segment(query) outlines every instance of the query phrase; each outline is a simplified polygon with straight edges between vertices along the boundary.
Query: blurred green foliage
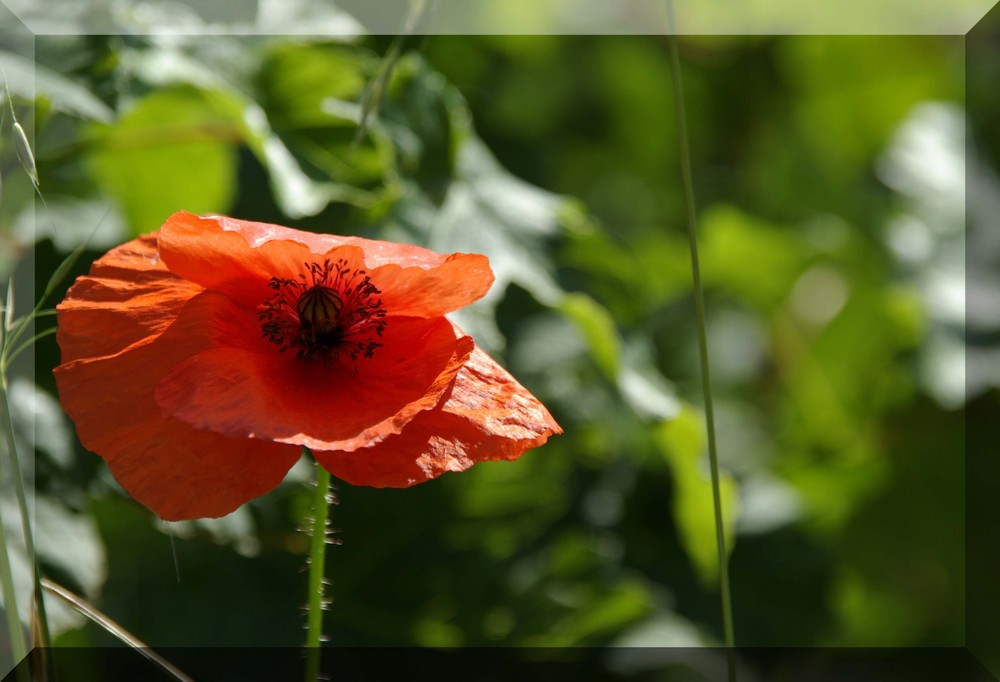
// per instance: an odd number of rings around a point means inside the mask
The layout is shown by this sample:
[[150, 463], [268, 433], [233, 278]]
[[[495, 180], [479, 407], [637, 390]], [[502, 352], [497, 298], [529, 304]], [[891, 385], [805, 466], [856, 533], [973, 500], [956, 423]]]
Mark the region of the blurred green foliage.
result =
[[[217, 212], [315, 230], [416, 242], [438, 250], [487, 253], [498, 279], [488, 298], [455, 318], [552, 409], [567, 433], [514, 463], [485, 464], [406, 491], [340, 487], [333, 518], [343, 544], [329, 552], [333, 605], [327, 624], [334, 645], [697, 645], [721, 640], [711, 502], [707, 486], [691, 286], [665, 42], [659, 37], [503, 36], [411, 38], [363, 138], [355, 141], [361, 110], [392, 38], [339, 41], [298, 37], [39, 37], [36, 102], [16, 101], [33, 128], [45, 208], [31, 230], [32, 201], [3, 138], [4, 203], [0, 206], [7, 270], [34, 266], [39, 290], [67, 251], [104, 217], [89, 255], [156, 227], [173, 211]], [[941, 121], [961, 120], [963, 52], [958, 38], [924, 37], [683, 38], [682, 45], [723, 466], [738, 644], [781, 646], [960, 646], [964, 638], [962, 408], [935, 379], [934, 367], [961, 371], [932, 338], [949, 336], [949, 315], [923, 277], [950, 272], [935, 250], [962, 237], [938, 219], [957, 199], [944, 186], [907, 196], [924, 162], [899, 132], [929, 105]], [[62, 425], [58, 442], [35, 441], [37, 494], [92, 527], [105, 570], [85, 575], [64, 542], [42, 544], [44, 567], [153, 646], [291, 646], [300, 643], [306, 539], [297, 529], [309, 511], [308, 472], [297, 469], [282, 486], [225, 519], [162, 524], [121, 492], [97, 457], [80, 449], [52, 400], [58, 349], [48, 337], [37, 348], [38, 416]], [[57, 645], [107, 645], [108, 634], [78, 621], [60, 632]], [[892, 241], [901, 219], [916, 225], [932, 246], [912, 258], [912, 238]], [[923, 133], [944, 138], [940, 154], [962, 155], [962, 144], [931, 125]]]

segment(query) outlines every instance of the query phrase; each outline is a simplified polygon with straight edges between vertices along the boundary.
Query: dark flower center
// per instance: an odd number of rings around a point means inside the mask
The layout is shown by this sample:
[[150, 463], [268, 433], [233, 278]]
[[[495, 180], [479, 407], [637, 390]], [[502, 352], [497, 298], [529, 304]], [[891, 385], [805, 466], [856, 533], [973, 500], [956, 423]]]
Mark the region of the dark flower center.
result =
[[265, 301], [257, 316], [261, 323], [262, 336], [279, 346], [279, 353], [294, 348], [298, 357], [308, 360], [322, 358], [328, 365], [343, 352], [354, 362], [360, 357], [369, 358], [381, 344], [375, 340], [381, 338], [386, 322], [379, 289], [373, 285], [364, 270], [348, 268], [345, 259], [334, 261], [326, 260], [322, 263], [304, 264], [307, 271], [299, 274], [297, 278], [272, 278], [267, 286], [276, 292]]
[[315, 335], [319, 338], [331, 336], [337, 332], [340, 315], [343, 306], [343, 302], [336, 290], [317, 284], [301, 295], [297, 304], [299, 318], [303, 328], [312, 330]]

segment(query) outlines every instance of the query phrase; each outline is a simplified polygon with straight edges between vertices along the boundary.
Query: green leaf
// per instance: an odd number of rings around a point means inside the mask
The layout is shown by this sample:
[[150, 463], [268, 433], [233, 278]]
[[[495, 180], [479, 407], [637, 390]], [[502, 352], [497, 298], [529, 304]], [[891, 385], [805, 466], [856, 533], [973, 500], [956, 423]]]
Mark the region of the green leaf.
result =
[[[352, 141], [360, 114], [359, 99], [364, 88], [366, 73], [374, 62], [368, 55], [331, 45], [286, 45], [272, 51], [264, 63], [257, 79], [259, 104], [247, 104], [243, 114], [250, 147], [268, 170], [277, 201], [283, 212], [292, 217], [314, 216], [335, 200], [368, 209], [377, 199], [372, 192], [380, 188], [387, 168], [392, 165], [392, 149], [374, 134], [375, 144], [354, 145]], [[323, 180], [312, 178], [303, 171], [296, 154], [322, 172]]]
[[618, 376], [621, 351], [621, 341], [614, 321], [607, 309], [585, 294], [579, 293], [570, 293], [563, 298], [558, 308], [578, 326], [586, 339], [595, 362], [609, 380], [614, 381]]
[[[565, 199], [519, 180], [503, 169], [480, 140], [470, 136], [458, 152], [457, 178], [449, 187], [444, 203], [430, 228], [427, 240], [429, 248], [444, 252], [456, 251], [488, 254], [496, 279], [490, 294], [479, 304], [456, 315], [459, 324], [468, 325], [473, 334], [481, 334], [486, 345], [500, 346], [502, 340], [492, 321], [494, 308], [510, 284], [518, 284], [545, 306], [557, 308], [564, 295], [555, 278], [554, 265], [549, 257], [548, 241], [559, 233]], [[481, 316], [473, 319], [477, 309]], [[480, 326], [474, 325], [477, 320], [484, 323]]]
[[257, 556], [260, 552], [260, 543], [257, 537], [254, 518], [248, 506], [242, 506], [224, 517], [210, 518], [201, 518], [187, 521], [163, 522], [161, 529], [172, 537], [189, 538], [206, 533], [217, 543], [230, 545], [238, 553], [247, 557]]
[[95, 198], [81, 199], [63, 195], [54, 195], [46, 198], [46, 220], [33, 220], [29, 212], [23, 212], [15, 223], [15, 235], [27, 244], [40, 242], [45, 239], [51, 239], [58, 252], [69, 253], [82, 243], [86, 243], [90, 250], [105, 251], [128, 240], [122, 216], [109, 201]]
[[611, 633], [615, 633], [649, 615], [651, 610], [650, 601], [651, 597], [648, 587], [642, 582], [633, 579], [622, 581], [607, 592], [588, 599], [577, 608], [561, 622], [554, 625], [552, 635], [562, 646], [573, 646], [586, 643]]
[[304, 130], [328, 127], [346, 127], [352, 136], [357, 123], [353, 116], [340, 116], [326, 110], [324, 103], [331, 98], [339, 102], [358, 102], [365, 87], [367, 72], [376, 64], [370, 55], [336, 45], [302, 45], [282, 45], [268, 54], [257, 80], [261, 103], [276, 127], [291, 130]]
[[809, 177], [855, 178], [858, 172], [879, 152], [892, 131], [918, 102], [949, 97], [962, 98], [961, 80], [953, 77], [950, 63], [917, 36], [900, 36], [893, 40], [878, 39], [874, 36], [797, 36], [780, 42], [778, 46], [779, 63], [790, 86], [800, 93], [793, 101], [794, 126], [783, 132], [786, 138], [802, 135], [818, 153], [809, 157], [819, 165], [809, 169]]
[[673, 386], [658, 368], [653, 359], [654, 351], [648, 338], [633, 337], [628, 340], [621, 357], [617, 384], [621, 396], [638, 416], [657, 421], [673, 419], [682, 409]]
[[665, 302], [682, 295], [688, 298], [691, 285], [690, 265], [687, 242], [678, 234], [661, 232], [630, 238], [627, 243], [615, 239], [598, 224], [591, 224], [584, 221], [577, 229], [567, 230], [559, 253], [560, 265], [582, 273], [586, 279], [588, 288], [608, 308], [614, 311], [616, 319], [625, 327], [630, 323], [646, 323], [652, 313], [662, 307]]
[[94, 158], [94, 167], [99, 183], [119, 201], [133, 234], [139, 234], [157, 229], [169, 215], [179, 210], [201, 213], [226, 212], [234, 198], [237, 167], [236, 144], [242, 140], [242, 132], [231, 111], [202, 91], [187, 86], [154, 92], [140, 100], [133, 109], [108, 131]]
[[[73, 588], [93, 598], [105, 581], [107, 565], [103, 542], [94, 521], [90, 517], [70, 511], [61, 500], [49, 496], [39, 495], [34, 500], [34, 523], [36, 548], [41, 561], [58, 570], [59, 574], [69, 579]], [[15, 586], [18, 594], [29, 594], [32, 589], [32, 573], [35, 561], [26, 551], [17, 514], [6, 514], [4, 520]], [[55, 635], [81, 626], [85, 619], [57, 599], [51, 599], [47, 596], [45, 602], [50, 630]], [[17, 601], [20, 619], [25, 625], [32, 622], [30, 599]]]
[[[686, 404], [673, 420], [660, 424], [655, 433], [656, 441], [672, 472], [675, 487], [674, 502], [674, 514], [682, 542], [702, 582], [708, 587], [714, 586], [718, 577], [719, 567], [712, 489], [710, 477], [704, 456], [706, 444], [703, 415]], [[720, 489], [727, 558], [735, 543], [735, 529], [738, 516], [738, 491], [735, 479], [720, 471]]]
[[806, 265], [809, 250], [803, 243], [798, 233], [757, 219], [732, 206], [716, 205], [704, 211], [699, 221], [703, 274], [706, 287], [715, 287], [723, 289], [738, 301], [744, 301], [761, 309], [769, 310], [782, 301]]
[[469, 109], [462, 95], [416, 54], [401, 58], [395, 69], [384, 102], [370, 128], [371, 138], [380, 132], [390, 138], [397, 149], [393, 172], [401, 177], [390, 180], [398, 186], [397, 200], [380, 235], [385, 238], [415, 242], [441, 252], [487, 253], [496, 281], [484, 300], [453, 315], [456, 321], [488, 350], [499, 351], [505, 343], [495, 321], [495, 308], [511, 284], [519, 285], [544, 306], [557, 309], [565, 294], [557, 280], [551, 254], [553, 243], [579, 212], [571, 201], [520, 180], [504, 169], [472, 129]]
[[42, 389], [31, 381], [23, 378], [15, 378], [11, 383], [9, 390], [12, 420], [14, 424], [15, 433], [26, 438], [25, 451], [44, 452], [55, 463], [66, 470], [73, 465], [74, 451], [74, 439], [72, 427], [56, 398]]
[[[354, 126], [349, 112], [358, 105], [341, 99], [361, 90], [364, 80], [357, 74], [363, 62], [355, 53], [327, 46], [283, 46], [262, 57], [259, 50], [248, 49], [246, 42], [221, 40], [216, 45], [220, 53], [189, 46], [196, 56], [177, 50], [161, 48], [136, 51], [129, 55], [139, 77], [158, 88], [191, 86], [208, 96], [224, 119], [239, 128], [239, 136], [266, 169], [275, 200], [282, 213], [294, 219], [318, 214], [334, 200], [368, 208], [374, 200], [370, 193], [349, 183], [358, 179], [350, 173], [341, 183], [312, 177], [301, 166], [298, 154], [337, 180], [359, 166], [369, 179], [372, 164], [380, 171], [383, 164], [380, 158], [372, 162], [371, 148], [349, 149]], [[341, 145], [331, 144], [329, 136], [340, 134]], [[254, 99], [245, 93], [256, 90]]]
[[29, 101], [42, 94], [50, 100], [54, 109], [109, 124], [115, 118], [112, 110], [89, 90], [54, 71], [34, 61], [7, 51], [0, 51], [0, 60], [11, 92]]

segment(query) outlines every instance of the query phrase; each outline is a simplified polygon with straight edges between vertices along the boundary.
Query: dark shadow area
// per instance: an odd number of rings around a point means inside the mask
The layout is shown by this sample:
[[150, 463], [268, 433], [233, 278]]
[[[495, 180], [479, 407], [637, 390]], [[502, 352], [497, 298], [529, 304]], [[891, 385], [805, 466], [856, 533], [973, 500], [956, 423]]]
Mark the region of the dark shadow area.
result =
[[1000, 110], [1000, 93], [995, 86], [1000, 76], [1000, 6], [996, 6], [968, 33], [966, 45], [966, 70], [967, 148], [966, 165], [967, 248], [966, 257], [966, 380], [970, 393], [967, 405], [966, 527], [967, 613], [966, 640], [969, 651], [995, 675], [1000, 675], [1000, 584], [996, 570], [1000, 563], [1000, 507], [997, 503], [997, 484], [1000, 479], [1000, 459], [998, 455], [997, 424], [1000, 413], [1000, 392], [995, 389], [976, 395], [974, 388], [995, 363], [990, 361], [988, 350], [997, 327], [997, 295], [996, 274], [1000, 265], [1000, 232], [995, 211], [988, 208], [999, 201], [992, 184], [978, 181], [982, 167], [995, 167], [1000, 156], [1000, 135], [996, 123]]
[[[443, 679], [482, 680], [544, 680], [553, 682], [583, 680], [682, 680], [691, 682], [724, 679], [725, 654], [723, 649], [573, 648], [467, 648], [463, 649], [351, 648], [326, 651], [321, 668], [330, 680]], [[853, 682], [906, 680], [910, 682], [987, 682], [993, 679], [967, 651], [960, 649], [876, 649], [762, 648], [740, 650], [740, 680], [799, 681], [821, 682], [847, 679]], [[304, 658], [302, 649], [173, 648], [158, 652], [194, 679], [216, 682], [302, 679]], [[52, 680], [79, 682], [157, 681], [175, 679], [152, 665], [136, 651], [123, 648], [65, 649], [51, 650]], [[17, 680], [17, 670], [4, 679]]]

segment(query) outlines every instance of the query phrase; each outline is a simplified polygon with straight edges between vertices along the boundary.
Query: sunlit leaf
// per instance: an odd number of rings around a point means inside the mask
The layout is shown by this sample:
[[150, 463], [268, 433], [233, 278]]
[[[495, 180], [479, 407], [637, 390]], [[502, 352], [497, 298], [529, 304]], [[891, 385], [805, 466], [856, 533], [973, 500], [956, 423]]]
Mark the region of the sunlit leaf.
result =
[[[510, 284], [518, 284], [546, 306], [557, 306], [561, 298], [561, 288], [554, 279], [554, 265], [547, 256], [545, 244], [558, 233], [560, 212], [563, 199], [519, 180], [503, 170], [480, 141], [473, 138], [464, 143], [458, 154], [458, 175], [449, 188], [443, 205], [431, 226], [427, 239], [430, 248], [439, 250], [484, 253], [488, 254], [496, 280], [491, 292], [478, 306], [480, 310], [494, 306]], [[483, 331], [485, 337], [497, 338], [487, 326]], [[472, 318], [457, 315], [459, 321]]]
[[961, 97], [961, 79], [954, 79], [948, 62], [914, 36], [886, 40], [871, 36], [832, 37], [800, 36], [780, 42], [781, 68], [793, 86], [802, 90], [802, 96], [795, 101], [795, 119], [798, 130], [819, 153], [814, 156], [824, 167], [813, 169], [816, 175], [828, 173], [841, 177], [855, 172], [864, 162], [870, 162], [885, 140], [913, 106], [924, 100], [942, 96], [946, 92]]
[[668, 420], [674, 418], [680, 410], [681, 406], [673, 386], [653, 364], [647, 353], [640, 352], [633, 343], [623, 357], [621, 369], [617, 378], [617, 386], [622, 396], [636, 414], [644, 418], [656, 420]]
[[586, 338], [595, 361], [607, 378], [613, 381], [617, 378], [619, 369], [619, 357], [621, 353], [621, 342], [613, 319], [608, 311], [591, 298], [585, 294], [573, 293], [565, 296], [559, 304], [559, 309], [577, 324]]
[[94, 157], [94, 167], [101, 185], [115, 197], [122, 207], [131, 231], [137, 234], [156, 230], [170, 214], [182, 209], [195, 213], [226, 212], [235, 196], [237, 161], [235, 145], [241, 140], [241, 132], [226, 111], [222, 110], [200, 91], [187, 87], [155, 91], [142, 99], [107, 132]]
[[809, 252], [795, 231], [782, 229], [755, 218], [732, 206], [717, 205], [703, 211], [700, 219], [699, 232], [703, 277], [706, 287], [720, 287], [735, 299], [767, 310], [784, 298], [804, 266]]
[[[719, 561], [712, 486], [705, 456], [706, 441], [703, 416], [693, 408], [685, 406], [674, 419], [657, 427], [656, 441], [671, 470], [675, 487], [674, 514], [683, 544], [700, 578], [706, 586], [713, 586], [718, 577]], [[737, 482], [725, 472], [720, 472], [720, 490], [727, 558], [735, 544], [735, 529], [739, 511]]]
[[[394, 163], [391, 146], [381, 143], [381, 134], [375, 134], [371, 143], [355, 144], [353, 140], [358, 122], [360, 100], [368, 74], [376, 64], [367, 53], [338, 46], [305, 44], [280, 46], [269, 54], [256, 81], [259, 103], [248, 106], [245, 114], [252, 148], [269, 170], [279, 200], [296, 215], [313, 215], [333, 200], [368, 208], [378, 199], [372, 194]], [[325, 179], [306, 177], [292, 153], [323, 171]]]
[[324, 110], [323, 103], [327, 98], [357, 102], [365, 87], [367, 73], [377, 64], [370, 55], [359, 50], [340, 46], [305, 44], [285, 44], [277, 47], [270, 52], [258, 77], [257, 86], [261, 93], [261, 103], [268, 111], [275, 124], [291, 129], [316, 128], [327, 126], [354, 128], [354, 124], [333, 116]]
[[610, 592], [597, 595], [592, 599], [588, 599], [582, 607], [576, 609], [560, 623], [555, 624], [551, 634], [555, 642], [568, 646], [586, 642], [590, 639], [618, 631], [647, 615], [650, 611], [649, 592], [645, 585], [638, 581], [624, 581]]

